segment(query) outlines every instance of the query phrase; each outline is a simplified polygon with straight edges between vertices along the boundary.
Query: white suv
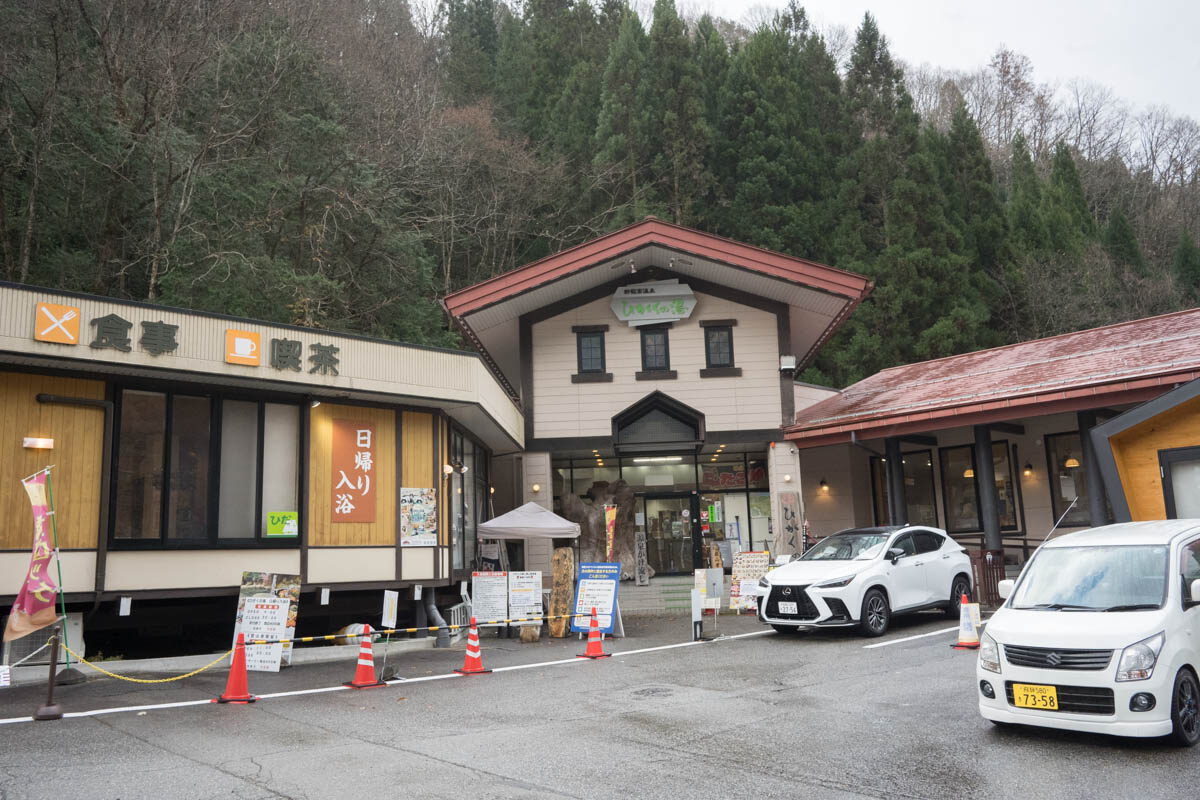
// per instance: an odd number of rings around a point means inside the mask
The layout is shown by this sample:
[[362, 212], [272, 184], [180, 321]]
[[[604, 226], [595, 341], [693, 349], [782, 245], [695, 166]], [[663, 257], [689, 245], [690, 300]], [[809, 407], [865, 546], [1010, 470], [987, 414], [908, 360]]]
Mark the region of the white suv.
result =
[[845, 530], [820, 541], [797, 559], [768, 572], [758, 583], [759, 619], [783, 633], [818, 627], [859, 626], [866, 635], [878, 636], [887, 631], [892, 614], [935, 608], [945, 609], [948, 616], [958, 617], [961, 596], [970, 594], [972, 586], [970, 564], [964, 549], [938, 529], [920, 526], [894, 526]]
[[1200, 519], [1113, 524], [1047, 541], [1028, 562], [1017, 581], [1001, 581], [999, 589], [1008, 602], [991, 617], [982, 636], [977, 665], [980, 713], [996, 724], [1013, 723], [1126, 736], [1150, 737], [1170, 734], [1178, 743], [1189, 747], [1200, 741], [1200, 584]]

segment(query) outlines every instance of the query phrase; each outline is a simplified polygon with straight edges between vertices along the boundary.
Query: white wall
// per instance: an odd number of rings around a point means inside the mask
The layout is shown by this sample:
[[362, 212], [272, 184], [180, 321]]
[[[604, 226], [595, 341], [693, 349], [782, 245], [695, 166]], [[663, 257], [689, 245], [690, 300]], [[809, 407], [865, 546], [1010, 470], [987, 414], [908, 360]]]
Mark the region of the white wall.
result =
[[[777, 324], [774, 314], [697, 292], [697, 304], [689, 319], [677, 321], [669, 331], [669, 362], [679, 377], [673, 380], [637, 381], [634, 374], [641, 370], [640, 332], [615, 318], [608, 296], [532, 326], [534, 431], [536, 438], [596, 436], [611, 436], [611, 417], [657, 389], [704, 413], [709, 431], [778, 428], [782, 421]], [[699, 371], [705, 367], [704, 337], [700, 320], [735, 319], [739, 322], [733, 329], [734, 360], [743, 375], [729, 378], [699, 378]], [[577, 344], [571, 326], [609, 324], [605, 338], [606, 370], [613, 375], [612, 383], [572, 383], [571, 376], [577, 372]]]
[[[522, 503], [535, 502], [548, 510], [553, 511], [553, 496], [550, 454], [545, 452], [527, 453], [522, 456], [523, 469]], [[525, 569], [529, 571], [542, 571], [543, 586], [548, 588], [552, 582], [551, 570], [553, 550], [552, 541], [544, 539], [525, 541]], [[534, 484], [539, 484], [539, 491], [535, 493], [532, 489]]]

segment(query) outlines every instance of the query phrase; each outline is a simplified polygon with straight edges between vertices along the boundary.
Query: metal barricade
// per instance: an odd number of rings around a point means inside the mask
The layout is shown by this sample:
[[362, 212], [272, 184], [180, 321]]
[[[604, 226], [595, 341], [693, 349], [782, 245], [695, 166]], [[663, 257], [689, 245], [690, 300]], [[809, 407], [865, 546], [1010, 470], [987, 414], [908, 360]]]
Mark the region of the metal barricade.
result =
[[446, 615], [447, 623], [453, 626], [450, 631], [450, 637], [452, 642], [458, 641], [465, 633], [470, 624], [471, 608], [469, 603], [461, 602], [448, 609]]

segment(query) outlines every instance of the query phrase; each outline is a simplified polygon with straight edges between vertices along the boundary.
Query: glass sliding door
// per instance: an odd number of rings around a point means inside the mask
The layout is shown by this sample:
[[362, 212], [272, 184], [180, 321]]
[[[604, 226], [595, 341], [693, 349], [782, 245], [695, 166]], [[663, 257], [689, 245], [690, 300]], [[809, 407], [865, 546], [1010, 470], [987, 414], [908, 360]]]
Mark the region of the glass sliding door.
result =
[[691, 497], [645, 497], [645, 516], [647, 539], [647, 560], [657, 574], [677, 574], [690, 573], [694, 568], [691, 504]]

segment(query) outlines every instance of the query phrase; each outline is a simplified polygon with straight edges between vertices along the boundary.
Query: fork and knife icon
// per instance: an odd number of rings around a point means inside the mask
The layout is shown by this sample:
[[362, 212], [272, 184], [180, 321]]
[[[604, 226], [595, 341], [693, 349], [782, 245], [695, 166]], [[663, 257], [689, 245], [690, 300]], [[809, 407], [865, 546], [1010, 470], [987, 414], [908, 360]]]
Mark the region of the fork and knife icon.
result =
[[57, 329], [72, 342], [76, 342], [76, 337], [65, 327], [65, 323], [73, 319], [77, 316], [77, 312], [73, 309], [68, 309], [61, 318], [56, 318], [54, 315], [46, 306], [42, 305], [38, 309], [49, 318], [51, 324], [39, 333], [39, 337], [45, 337], [53, 330]]

